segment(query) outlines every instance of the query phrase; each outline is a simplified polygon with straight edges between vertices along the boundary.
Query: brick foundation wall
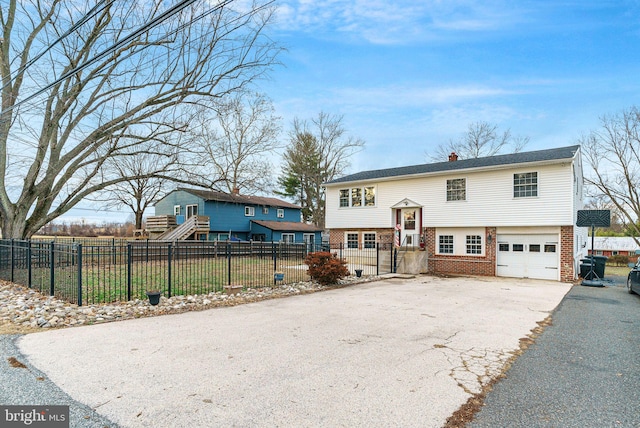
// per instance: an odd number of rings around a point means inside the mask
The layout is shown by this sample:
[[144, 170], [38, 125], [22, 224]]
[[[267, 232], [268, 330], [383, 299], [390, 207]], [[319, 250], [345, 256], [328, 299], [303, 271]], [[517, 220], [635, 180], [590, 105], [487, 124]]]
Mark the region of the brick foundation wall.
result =
[[[485, 255], [472, 257], [461, 255], [442, 255], [436, 254], [436, 228], [425, 228], [424, 236], [425, 234], [426, 249], [429, 255], [428, 272], [432, 274], [474, 275], [481, 276], [496, 276], [496, 227], [486, 227], [484, 241], [485, 245]], [[488, 236], [491, 235], [491, 243], [489, 243]]]

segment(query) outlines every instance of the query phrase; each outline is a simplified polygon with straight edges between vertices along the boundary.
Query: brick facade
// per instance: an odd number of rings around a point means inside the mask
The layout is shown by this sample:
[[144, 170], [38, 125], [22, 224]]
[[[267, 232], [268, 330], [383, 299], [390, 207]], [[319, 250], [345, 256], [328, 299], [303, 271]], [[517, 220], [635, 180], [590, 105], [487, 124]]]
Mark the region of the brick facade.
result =
[[575, 266], [573, 254], [574, 242], [574, 226], [561, 226], [560, 247], [561, 251], [560, 258], [560, 281], [565, 282], [571, 282], [575, 280], [577, 276], [576, 277], [574, 266]]
[[[481, 256], [451, 255], [442, 255], [436, 253], [436, 228], [428, 227], [423, 229], [422, 235], [425, 242], [425, 248], [429, 256], [428, 263], [428, 273], [433, 274], [467, 275], [488, 276], [496, 276], [497, 262], [497, 227], [486, 227], [484, 239], [485, 247], [485, 254]], [[560, 235], [560, 282], [572, 282], [575, 278], [573, 250], [574, 243], [573, 238], [573, 226], [562, 226]], [[391, 227], [383, 229], [330, 229], [330, 241], [331, 245], [345, 244], [345, 232], [359, 232], [359, 242], [362, 242], [362, 233], [376, 231], [378, 244], [392, 244], [394, 231]]]
[[[485, 254], [481, 256], [441, 255], [436, 253], [436, 228], [425, 228], [426, 244], [426, 248], [429, 255], [429, 262], [428, 267], [429, 273], [436, 274], [468, 275], [489, 276], [496, 276], [496, 227], [487, 227], [485, 230]], [[491, 243], [489, 243], [489, 236], [491, 236]]]

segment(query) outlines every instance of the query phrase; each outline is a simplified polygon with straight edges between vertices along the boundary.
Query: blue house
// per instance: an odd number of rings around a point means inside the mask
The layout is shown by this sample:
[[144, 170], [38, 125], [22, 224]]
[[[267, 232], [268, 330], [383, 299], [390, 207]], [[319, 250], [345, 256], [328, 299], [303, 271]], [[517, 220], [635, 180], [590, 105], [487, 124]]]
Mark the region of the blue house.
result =
[[[301, 222], [301, 207], [276, 198], [257, 196], [247, 196], [236, 193], [231, 194], [215, 191], [183, 188], [179, 188], [165, 196], [155, 204], [155, 216], [175, 216], [175, 224], [179, 226], [195, 216], [207, 216], [209, 220], [208, 240], [246, 240], [320, 243], [322, 230], [313, 225]], [[206, 239], [206, 235], [196, 234], [190, 239]]]

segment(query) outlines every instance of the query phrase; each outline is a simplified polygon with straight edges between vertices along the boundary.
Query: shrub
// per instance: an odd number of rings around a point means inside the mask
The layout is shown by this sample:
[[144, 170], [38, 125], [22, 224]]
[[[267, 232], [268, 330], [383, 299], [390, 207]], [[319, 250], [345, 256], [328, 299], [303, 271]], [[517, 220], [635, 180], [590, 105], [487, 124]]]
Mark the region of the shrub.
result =
[[627, 266], [629, 262], [629, 257], [626, 255], [617, 254], [619, 255], [614, 255], [608, 258], [607, 263], [610, 264], [617, 266]]
[[305, 264], [308, 265], [308, 273], [313, 279], [324, 285], [335, 284], [342, 278], [349, 275], [349, 272], [346, 266], [347, 262], [343, 259], [338, 259], [336, 254], [333, 254], [329, 252], [312, 252], [314, 253], [309, 253], [305, 259]]

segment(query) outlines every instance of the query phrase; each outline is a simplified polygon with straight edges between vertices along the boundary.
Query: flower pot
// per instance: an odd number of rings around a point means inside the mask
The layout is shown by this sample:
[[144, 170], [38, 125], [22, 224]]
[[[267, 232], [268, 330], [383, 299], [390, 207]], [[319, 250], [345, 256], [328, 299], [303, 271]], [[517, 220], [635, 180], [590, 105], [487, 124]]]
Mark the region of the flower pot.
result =
[[147, 291], [147, 295], [149, 299], [149, 303], [154, 306], [159, 304], [161, 293], [160, 291]]
[[356, 276], [358, 277], [358, 278], [362, 276], [362, 274], [363, 270], [361, 269], [355, 269]]

